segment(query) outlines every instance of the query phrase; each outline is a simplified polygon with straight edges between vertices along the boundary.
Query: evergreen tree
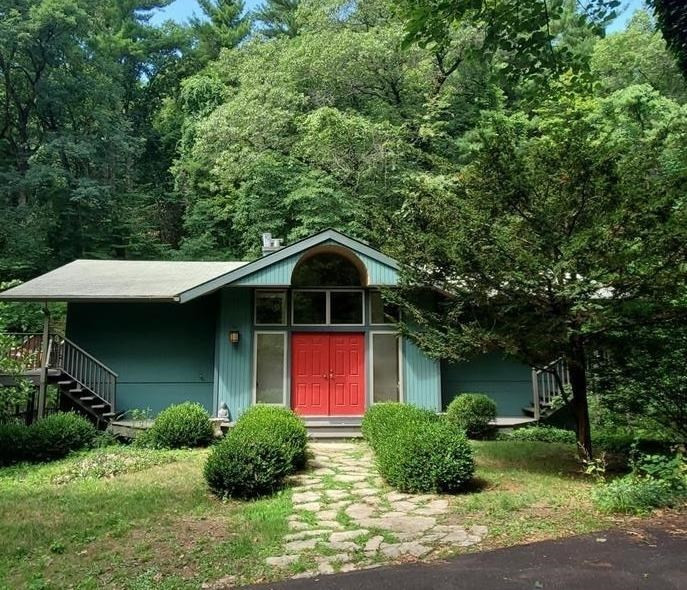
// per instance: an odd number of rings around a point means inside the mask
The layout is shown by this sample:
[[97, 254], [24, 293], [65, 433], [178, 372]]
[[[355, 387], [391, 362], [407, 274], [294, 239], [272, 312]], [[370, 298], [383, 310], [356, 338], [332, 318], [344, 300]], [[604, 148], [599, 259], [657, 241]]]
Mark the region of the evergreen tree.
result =
[[251, 30], [251, 22], [245, 11], [245, 6], [243, 0], [198, 0], [200, 7], [205, 18], [194, 16], [190, 22], [196, 33], [198, 46], [197, 51], [203, 63], [216, 59], [223, 48], [232, 48], [238, 46], [249, 34]]
[[255, 13], [255, 18], [260, 24], [260, 31], [266, 38], [273, 38], [283, 36], [294, 37], [298, 34], [299, 28], [296, 13], [301, 0], [266, 0], [263, 4]]

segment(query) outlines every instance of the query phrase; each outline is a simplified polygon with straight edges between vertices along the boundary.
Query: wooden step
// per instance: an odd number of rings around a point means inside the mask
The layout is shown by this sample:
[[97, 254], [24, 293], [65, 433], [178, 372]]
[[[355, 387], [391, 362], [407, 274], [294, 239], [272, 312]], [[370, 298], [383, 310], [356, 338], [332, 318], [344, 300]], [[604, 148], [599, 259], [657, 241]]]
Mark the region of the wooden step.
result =
[[106, 404], [93, 404], [92, 406], [91, 404], [91, 409], [98, 410], [104, 409], [106, 408]]
[[87, 396], [82, 396], [78, 399], [80, 399], [80, 401], [89, 402], [93, 401], [96, 399], [95, 396], [85, 395]]
[[106, 418], [112, 418], [116, 416], [116, 413], [114, 412], [106, 412], [102, 414], [101, 417]]
[[57, 382], [57, 385], [60, 387], [66, 387], [74, 385], [76, 383], [72, 380], [61, 380]]
[[77, 395], [83, 393], [83, 388], [79, 387], [68, 390], [70, 391], [68, 392], [73, 395]]

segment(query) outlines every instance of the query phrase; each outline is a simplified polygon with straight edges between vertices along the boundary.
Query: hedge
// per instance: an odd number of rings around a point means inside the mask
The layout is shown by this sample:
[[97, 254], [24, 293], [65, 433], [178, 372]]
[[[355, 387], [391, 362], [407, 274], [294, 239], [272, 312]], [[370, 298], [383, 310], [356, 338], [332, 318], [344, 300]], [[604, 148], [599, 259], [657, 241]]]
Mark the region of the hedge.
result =
[[97, 431], [91, 422], [85, 418], [73, 412], [58, 412], [43, 418], [28, 426], [18, 423], [8, 423], [0, 424], [0, 464], [5, 465], [21, 461], [34, 461], [51, 460], [61, 458], [73, 451], [77, 451], [92, 445], [97, 435]]
[[223, 440], [214, 447], [205, 465], [204, 475], [210, 489], [220, 497], [251, 498], [270, 493], [282, 487], [286, 476], [303, 467], [306, 461], [307, 432], [303, 421], [290, 410], [275, 406], [257, 405], [245, 412]]
[[362, 428], [364, 436], [375, 452], [378, 467], [382, 476], [390, 485], [403, 492], [457, 492], [464, 488], [474, 474], [474, 462], [471, 447], [463, 432], [447, 420], [441, 419], [430, 412], [406, 404], [377, 404], [369, 409], [364, 418]]
[[493, 433], [494, 429], [491, 423], [497, 418], [497, 408], [495, 402], [485, 394], [477, 393], [461, 393], [451, 401], [446, 412], [447, 419], [463, 429], [469, 438], [482, 439], [490, 437]]
[[304, 468], [306, 462], [307, 430], [304, 423], [292, 410], [278, 406], [259, 404], [252, 407], [241, 416], [234, 427], [232, 432], [242, 434], [249, 438], [259, 433], [274, 438], [276, 444], [282, 448], [293, 471]]
[[151, 427], [144, 434], [137, 438], [136, 446], [144, 446], [173, 449], [184, 448], [192, 448], [206, 446], [213, 440], [213, 431], [208, 412], [200, 404], [192, 402], [185, 402], [177, 405], [171, 405], [159, 414]]

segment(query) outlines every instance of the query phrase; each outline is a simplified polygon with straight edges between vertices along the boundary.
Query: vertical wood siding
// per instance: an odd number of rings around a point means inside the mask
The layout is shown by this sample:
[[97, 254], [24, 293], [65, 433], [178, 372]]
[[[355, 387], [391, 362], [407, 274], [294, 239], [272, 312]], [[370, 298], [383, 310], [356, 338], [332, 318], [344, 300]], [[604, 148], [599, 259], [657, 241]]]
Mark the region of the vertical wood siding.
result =
[[441, 380], [440, 363], [426, 356], [412, 341], [405, 339], [403, 345], [403, 374], [404, 402], [435, 411], [441, 411]]
[[532, 405], [532, 392], [531, 367], [498, 353], [491, 353], [479, 356], [469, 361], [458, 363], [442, 362], [442, 395], [444, 408], [457, 394], [468, 392], [486, 394], [496, 402], [498, 417], [520, 417], [524, 415], [523, 408]]
[[[228, 405], [231, 419], [235, 420], [251, 405], [252, 397], [253, 341], [252, 308], [252, 288], [226, 288], [221, 291], [216, 335], [215, 378], [215, 411], [223, 402]], [[239, 330], [240, 340], [238, 344], [230, 344], [229, 339], [229, 331]]]
[[193, 401], [200, 403], [209, 411], [213, 410], [214, 353], [218, 299], [214, 294], [185, 304], [161, 303], [69, 303], [67, 318], [67, 337], [118, 373], [117, 390], [117, 411], [133, 409], [150, 409], [155, 414], [172, 404]]

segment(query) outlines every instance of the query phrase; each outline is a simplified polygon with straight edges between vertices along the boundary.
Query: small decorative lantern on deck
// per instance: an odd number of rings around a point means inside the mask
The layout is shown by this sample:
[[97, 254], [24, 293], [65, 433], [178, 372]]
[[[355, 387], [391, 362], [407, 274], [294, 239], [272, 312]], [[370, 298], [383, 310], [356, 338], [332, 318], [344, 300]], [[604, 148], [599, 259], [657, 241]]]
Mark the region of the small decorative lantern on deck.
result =
[[227, 404], [223, 402], [220, 407], [217, 414], [218, 418], [225, 420], [228, 420], [229, 416], [229, 410]]
[[229, 333], [229, 339], [230, 343], [234, 344], [238, 344], [240, 339], [240, 335], [239, 331], [235, 330], [231, 330]]

